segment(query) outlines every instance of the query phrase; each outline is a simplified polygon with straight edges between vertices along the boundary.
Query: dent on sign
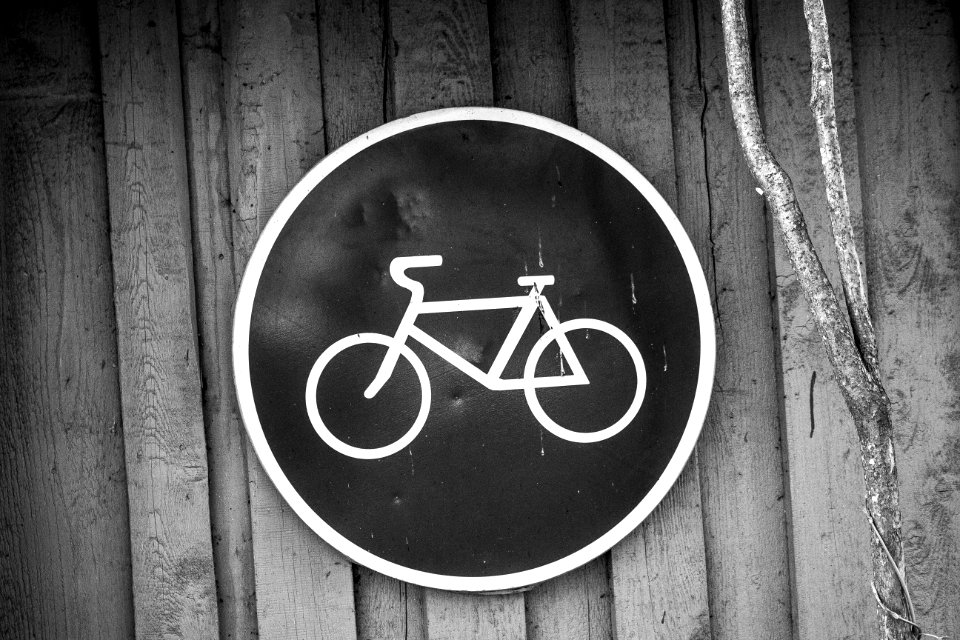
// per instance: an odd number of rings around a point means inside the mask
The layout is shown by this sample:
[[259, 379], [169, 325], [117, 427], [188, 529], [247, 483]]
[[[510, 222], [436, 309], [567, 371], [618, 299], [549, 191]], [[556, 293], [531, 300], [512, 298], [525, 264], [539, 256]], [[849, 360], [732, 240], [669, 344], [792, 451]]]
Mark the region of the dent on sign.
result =
[[294, 510], [317, 534], [355, 561], [398, 579], [437, 588], [478, 591], [520, 588], [573, 569], [607, 550], [637, 526], [666, 494], [692, 451], [707, 408], [715, 351], [712, 317], [703, 273], [676, 216], [636, 168], [590, 137], [548, 119], [510, 110], [472, 108], [435, 111], [392, 122], [342, 147], [315, 166], [285, 198], [266, 227], [249, 261], [236, 307], [234, 341], [235, 374], [243, 421], [265, 470]]

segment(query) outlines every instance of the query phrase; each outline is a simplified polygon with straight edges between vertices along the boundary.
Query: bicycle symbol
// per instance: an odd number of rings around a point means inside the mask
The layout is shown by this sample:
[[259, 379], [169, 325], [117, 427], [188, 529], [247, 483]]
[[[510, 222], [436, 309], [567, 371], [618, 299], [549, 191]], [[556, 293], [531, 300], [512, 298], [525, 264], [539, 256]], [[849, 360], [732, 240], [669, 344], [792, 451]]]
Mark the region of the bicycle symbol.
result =
[[[408, 338], [413, 338], [482, 385], [493, 391], [523, 390], [531, 412], [545, 429], [564, 440], [577, 443], [594, 443], [610, 438], [626, 428], [637, 414], [643, 400], [646, 386], [645, 368], [638, 348], [624, 332], [610, 323], [591, 318], [580, 318], [560, 322], [541, 291], [555, 282], [552, 275], [521, 276], [517, 281], [521, 287], [530, 287], [529, 295], [424, 302], [424, 286], [404, 274], [407, 269], [438, 266], [442, 265], [442, 255], [396, 257], [390, 264], [390, 275], [397, 284], [411, 292], [411, 300], [393, 337], [378, 333], [358, 333], [333, 342], [316, 360], [308, 376], [306, 387], [306, 407], [311, 423], [324, 442], [340, 453], [358, 459], [377, 459], [397, 453], [406, 447], [417, 437], [427, 420], [431, 402], [429, 378], [421, 360], [406, 343]], [[362, 344], [379, 344], [388, 348], [377, 374], [363, 393], [368, 400], [374, 398], [390, 378], [401, 355], [407, 359], [418, 376], [421, 388], [421, 406], [412, 427], [399, 439], [388, 445], [370, 448], [352, 446], [337, 438], [327, 427], [320, 415], [317, 400], [317, 389], [320, 377], [333, 358], [348, 348]], [[626, 413], [610, 426], [591, 432], [570, 430], [560, 425], [545, 413], [536, 395], [536, 389], [590, 384], [588, 379], [566, 336], [569, 331], [580, 329], [608, 334], [624, 346], [636, 371], [636, 390]], [[425, 314], [504, 309], [520, 310], [489, 370], [485, 372], [413, 324], [419, 316]], [[501, 377], [527, 326], [538, 310], [548, 328], [530, 350], [521, 378], [505, 379]], [[571, 372], [550, 376], [536, 376], [537, 364], [545, 349], [554, 341], [558, 344], [562, 361], [568, 362]]]

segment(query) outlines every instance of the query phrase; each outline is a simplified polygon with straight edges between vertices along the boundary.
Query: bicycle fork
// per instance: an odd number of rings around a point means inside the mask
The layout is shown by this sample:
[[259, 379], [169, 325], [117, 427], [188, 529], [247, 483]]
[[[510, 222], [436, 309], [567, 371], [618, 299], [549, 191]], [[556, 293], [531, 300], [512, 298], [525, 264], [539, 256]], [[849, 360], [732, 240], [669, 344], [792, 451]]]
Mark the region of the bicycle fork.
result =
[[364, 398], [373, 399], [380, 391], [392, 375], [400, 355], [400, 346], [406, 342], [410, 326], [412, 326], [418, 313], [412, 300], [410, 305], [407, 309], [381, 365], [374, 379], [364, 392]]

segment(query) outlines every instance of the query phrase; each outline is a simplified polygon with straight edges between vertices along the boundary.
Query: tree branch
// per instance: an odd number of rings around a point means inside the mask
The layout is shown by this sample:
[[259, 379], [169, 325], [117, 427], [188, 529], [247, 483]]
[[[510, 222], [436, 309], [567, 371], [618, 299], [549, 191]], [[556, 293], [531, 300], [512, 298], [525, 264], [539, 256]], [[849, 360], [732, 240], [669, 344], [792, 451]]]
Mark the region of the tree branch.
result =
[[826, 348], [829, 359], [840, 380], [841, 386], [856, 391], [854, 401], [860, 409], [868, 413], [876, 413], [877, 385], [863, 363], [846, 318], [841, 310], [837, 297], [815, 252], [790, 179], [769, 150], [761, 127], [752, 78], [752, 71], [742, 1], [723, 0], [724, 32], [731, 104], [740, 142], [751, 170], [763, 190], [784, 236], [787, 251]]
[[822, 0], [804, 0], [804, 13], [807, 21], [811, 53], [811, 97], [810, 104], [815, 120], [826, 184], [826, 191], [832, 230], [840, 267], [840, 274], [848, 312], [860, 353], [872, 376], [878, 377], [879, 368], [875, 332], [869, 314], [868, 302], [852, 228], [836, 120], [832, 63], [828, 26]]
[[784, 244], [822, 340], [844, 398], [857, 426], [866, 490], [865, 506], [876, 534], [871, 536], [873, 583], [878, 595], [877, 613], [880, 638], [902, 640], [919, 638], [920, 629], [904, 612], [913, 610], [905, 588], [899, 506], [899, 493], [890, 414], [890, 402], [882, 386], [877, 361], [877, 349], [851, 226], [836, 126], [828, 30], [821, 0], [805, 0], [813, 63], [811, 103], [816, 119], [833, 229], [849, 316], [843, 314], [836, 294], [815, 251], [791, 181], [767, 146], [758, 113], [743, 0], [722, 0], [724, 39], [731, 105], [740, 143], [750, 168], [761, 187], [784, 239]]

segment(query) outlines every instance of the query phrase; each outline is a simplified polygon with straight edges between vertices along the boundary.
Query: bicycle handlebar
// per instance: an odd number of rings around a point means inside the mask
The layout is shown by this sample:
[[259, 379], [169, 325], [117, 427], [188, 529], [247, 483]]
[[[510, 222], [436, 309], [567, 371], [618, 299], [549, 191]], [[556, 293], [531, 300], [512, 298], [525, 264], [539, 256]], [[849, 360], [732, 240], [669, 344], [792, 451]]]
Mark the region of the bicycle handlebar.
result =
[[553, 285], [555, 281], [554, 275], [536, 275], [534, 276], [520, 276], [517, 280], [518, 285], [523, 287], [534, 286], [539, 288], [537, 289], [542, 289], [546, 286]]

